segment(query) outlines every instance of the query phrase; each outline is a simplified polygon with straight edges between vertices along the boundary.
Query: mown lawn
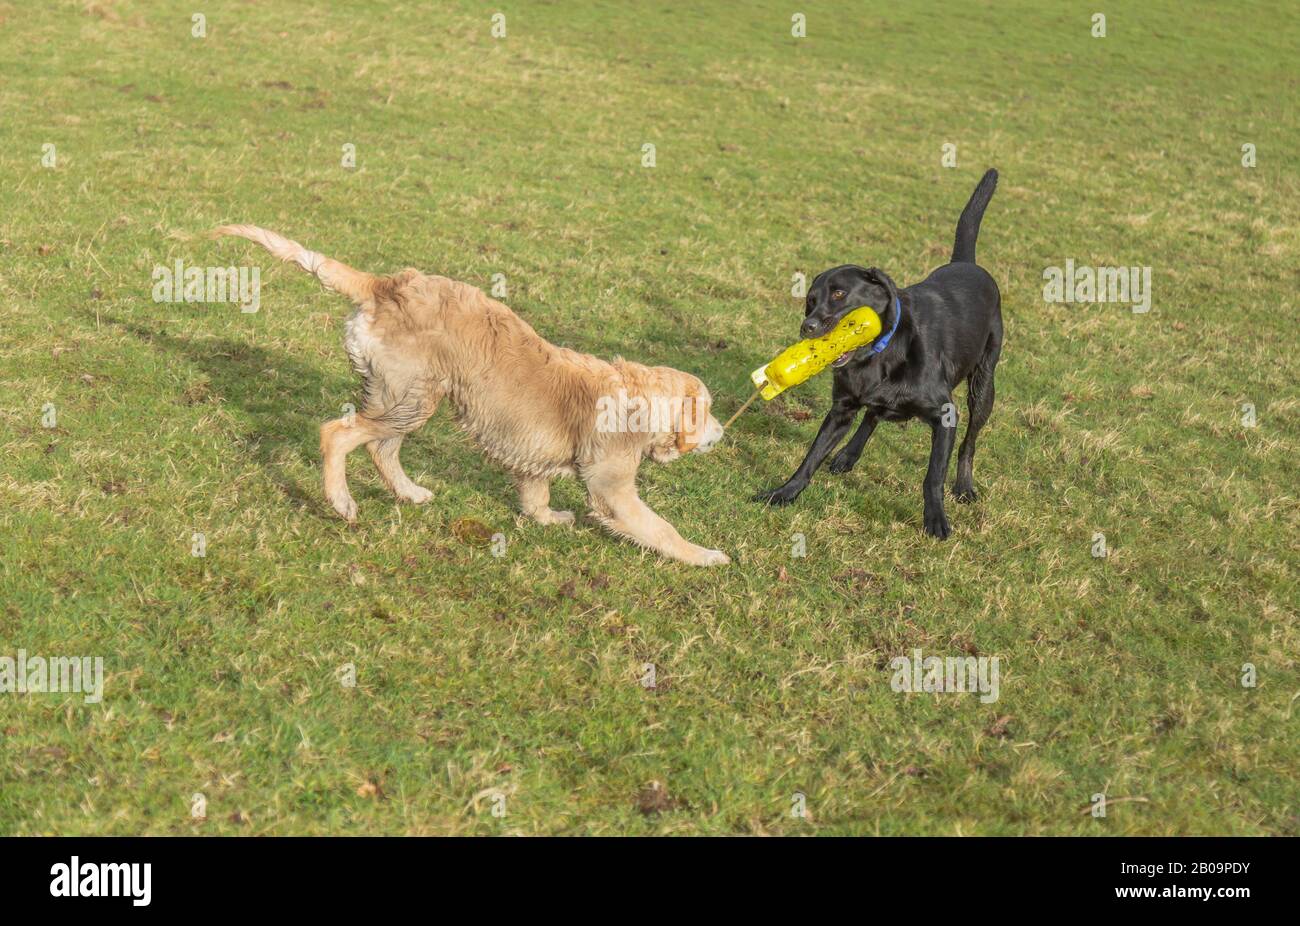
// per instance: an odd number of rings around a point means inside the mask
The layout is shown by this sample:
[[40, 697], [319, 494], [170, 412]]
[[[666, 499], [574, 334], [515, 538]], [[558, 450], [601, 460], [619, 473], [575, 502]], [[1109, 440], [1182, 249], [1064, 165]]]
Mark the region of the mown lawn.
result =
[[[0, 18], [0, 654], [102, 655], [107, 689], [98, 705], [73, 694], [0, 694], [0, 833], [1300, 834], [1297, 584], [1297, 268], [1300, 264], [1300, 14], [1285, 2], [1109, 3], [1105, 39], [1091, 36], [1093, 7], [1043, 1], [924, 4], [563, 4], [207, 3], [205, 37], [193, 38], [190, 10], [157, 0], [9, 3]], [[821, 473], [792, 509], [768, 510], [747, 500], [794, 470], [828, 405], [829, 376], [745, 413], [716, 453], [642, 471], [643, 497], [693, 541], [728, 551], [734, 565], [710, 572], [662, 561], [583, 523], [573, 530], [522, 523], [507, 476], [477, 454], [443, 413], [406, 443], [406, 469], [435, 495], [426, 507], [396, 506], [362, 451], [349, 462], [361, 520], [350, 530], [321, 497], [316, 427], [356, 396], [340, 340], [347, 304], [249, 244], [203, 237], [220, 221], [256, 222], [373, 272], [413, 265], [485, 286], [504, 273], [509, 304], [558, 344], [691, 370], [709, 383], [724, 418], [748, 395], [748, 372], [798, 336], [792, 277], [846, 261], [880, 266], [908, 285], [946, 258], [960, 207], [986, 166], [1002, 172], [978, 249], [1002, 289], [1007, 334], [994, 413], [976, 456], [977, 505], [948, 507], [955, 535], [939, 544], [920, 531], [927, 429], [882, 425], [853, 474]], [[893, 692], [888, 660], [913, 651], [999, 658], [1001, 698]], [[175, 262], [261, 267], [262, 308], [153, 302], [153, 268]], [[1044, 302], [1043, 269], [1075, 264], [1152, 267], [1153, 308]], [[585, 509], [579, 484], [558, 483], [555, 507]], [[506, 536], [504, 557], [478, 542], [474, 521]], [[807, 14], [807, 38], [791, 37], [793, 12]]]

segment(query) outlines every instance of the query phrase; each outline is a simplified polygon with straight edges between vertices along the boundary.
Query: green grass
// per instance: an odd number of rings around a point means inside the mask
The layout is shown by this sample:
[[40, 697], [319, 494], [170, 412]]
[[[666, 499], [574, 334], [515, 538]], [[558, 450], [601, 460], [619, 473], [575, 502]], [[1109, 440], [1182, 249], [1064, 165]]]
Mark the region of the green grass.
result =
[[[506, 4], [508, 38], [490, 37], [492, 5], [209, 3], [206, 39], [191, 38], [190, 13], [158, 0], [0, 5], [0, 654], [103, 655], [108, 689], [97, 706], [76, 695], [0, 695], [0, 833], [549, 833], [1300, 834], [1296, 501], [1300, 151], [1295, 60], [1300, 16], [1285, 2], [1108, 4], [1108, 37], [1090, 36], [1091, 6], [1038, 2], [861, 5], [689, 3], [670, 13], [610, 4]], [[583, 523], [572, 531], [521, 522], [510, 483], [440, 414], [406, 444], [406, 469], [435, 495], [425, 508], [395, 505], [362, 452], [350, 458], [360, 523], [350, 530], [321, 498], [316, 426], [354, 398], [356, 383], [339, 344], [346, 304], [249, 244], [202, 237], [219, 221], [257, 222], [372, 272], [414, 265], [484, 286], [504, 272], [511, 306], [557, 344], [691, 370], [709, 383], [724, 418], [748, 395], [747, 373], [798, 335], [790, 276], [847, 261], [879, 265], [908, 285], [946, 259], [957, 214], [986, 166], [1002, 172], [978, 251], [1002, 288], [1007, 334], [995, 410], [975, 462], [979, 504], [949, 507], [955, 535], [942, 545], [922, 535], [920, 484], [929, 448], [926, 428], [883, 426], [851, 475], [820, 474], [794, 508], [768, 511], [747, 498], [794, 470], [829, 400], [828, 376], [743, 415], [714, 454], [642, 470], [642, 496], [693, 541], [728, 551], [734, 565], [710, 572], [662, 561]], [[1001, 698], [894, 693], [887, 661], [918, 647], [935, 656], [976, 653], [1001, 659]], [[179, 259], [194, 264], [261, 266], [263, 310], [151, 301], [151, 270]], [[1154, 309], [1044, 303], [1042, 271], [1065, 262], [1153, 267]], [[504, 558], [452, 533], [455, 519], [476, 518], [509, 540]], [[585, 509], [579, 484], [557, 483], [556, 507]], [[789, 36], [794, 9], [808, 13], [808, 38]], [[1104, 820], [1086, 812], [1095, 792], [1112, 800]], [[207, 558], [190, 557], [192, 532], [207, 534]], [[809, 819], [790, 815], [795, 791], [807, 794]], [[1095, 531], [1105, 532], [1110, 558], [1090, 556]], [[357, 145], [357, 169], [339, 167], [344, 143]], [[942, 144], [958, 145], [957, 168], [940, 166]], [[640, 686], [643, 663], [657, 666], [658, 689]], [[1242, 427], [1242, 403], [1257, 406], [1258, 427]], [[1245, 662], [1258, 667], [1257, 688], [1239, 683]], [[191, 817], [193, 794], [206, 796], [206, 821]], [[657, 167], [640, 166], [645, 142], [657, 145]], [[1258, 166], [1242, 168], [1244, 143], [1257, 145]], [[57, 167], [40, 166], [43, 144], [56, 145]]]

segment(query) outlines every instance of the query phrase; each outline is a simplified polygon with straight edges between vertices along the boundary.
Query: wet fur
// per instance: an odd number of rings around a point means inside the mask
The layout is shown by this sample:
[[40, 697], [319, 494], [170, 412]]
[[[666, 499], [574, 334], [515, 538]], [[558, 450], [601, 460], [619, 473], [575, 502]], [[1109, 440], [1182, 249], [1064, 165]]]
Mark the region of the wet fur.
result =
[[[524, 513], [542, 523], [572, 523], [574, 515], [549, 508], [550, 481], [559, 476], [577, 476], [586, 482], [593, 516], [610, 530], [669, 557], [700, 566], [728, 563], [725, 554], [689, 543], [639, 499], [634, 479], [643, 457], [665, 464], [694, 449], [705, 449], [721, 437], [721, 427], [709, 413], [710, 393], [697, 377], [666, 367], [649, 367], [619, 359], [609, 362], [549, 343], [506, 306], [467, 284], [409, 269], [385, 277], [357, 271], [268, 230], [247, 224], [217, 228], [215, 235], [241, 236], [302, 267], [357, 306], [345, 325], [344, 348], [363, 382], [359, 412], [321, 425], [324, 490], [334, 509], [349, 522], [357, 518], [357, 507], [346, 485], [344, 461], [349, 452], [364, 444], [387, 485], [400, 500], [420, 504], [432, 494], [409, 479], [398, 458], [403, 438], [426, 422], [445, 398], [459, 422], [486, 455], [514, 475]], [[621, 390], [631, 397], [682, 399], [699, 403], [695, 421], [677, 420], [677, 430], [657, 433], [604, 432], [596, 429], [597, 400]]]

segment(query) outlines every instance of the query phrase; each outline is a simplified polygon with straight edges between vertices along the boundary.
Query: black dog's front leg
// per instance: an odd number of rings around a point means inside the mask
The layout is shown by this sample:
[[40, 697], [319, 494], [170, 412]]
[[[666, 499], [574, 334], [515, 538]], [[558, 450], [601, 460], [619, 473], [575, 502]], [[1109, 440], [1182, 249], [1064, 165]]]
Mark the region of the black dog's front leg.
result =
[[752, 499], [775, 505], [784, 505], [793, 502], [808, 484], [812, 476], [828, 454], [838, 445], [851, 425], [856, 409], [851, 405], [836, 402], [825, 418], [805, 458], [796, 471], [785, 484], [776, 489], [760, 492]]
[[874, 431], [879, 419], [869, 411], [864, 417], [860, 426], [848, 443], [831, 461], [828, 468], [832, 473], [840, 474], [850, 471], [859, 459], [866, 444]]
[[955, 406], [949, 403], [944, 408], [950, 410], [950, 416], [942, 415], [931, 418], [930, 423], [932, 430], [932, 445], [929, 464], [923, 486], [924, 506], [924, 532], [941, 540], [950, 536], [951, 528], [944, 510], [944, 489], [950, 457], [955, 443], [956, 425]]

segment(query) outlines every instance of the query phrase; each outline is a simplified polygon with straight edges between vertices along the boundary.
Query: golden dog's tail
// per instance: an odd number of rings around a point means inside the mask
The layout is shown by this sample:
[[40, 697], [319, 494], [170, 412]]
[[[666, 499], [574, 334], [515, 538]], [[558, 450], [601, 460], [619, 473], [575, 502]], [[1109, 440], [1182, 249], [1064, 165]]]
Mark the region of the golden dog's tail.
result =
[[254, 225], [224, 225], [213, 230], [213, 237], [238, 236], [260, 244], [275, 256], [285, 261], [291, 261], [317, 277], [324, 286], [343, 295], [358, 304], [371, 299], [376, 279], [374, 275], [361, 271], [307, 249], [300, 244], [274, 232]]

